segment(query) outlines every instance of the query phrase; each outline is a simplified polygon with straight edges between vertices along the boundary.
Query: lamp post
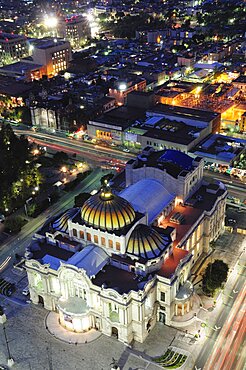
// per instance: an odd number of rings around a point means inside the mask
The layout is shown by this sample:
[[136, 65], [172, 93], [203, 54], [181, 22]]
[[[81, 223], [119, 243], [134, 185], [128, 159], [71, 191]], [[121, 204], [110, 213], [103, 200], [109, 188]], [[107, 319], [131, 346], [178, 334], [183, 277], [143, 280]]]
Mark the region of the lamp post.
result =
[[30, 197], [31, 198], [27, 199], [24, 205], [25, 213], [28, 218], [28, 208], [27, 207], [32, 200], [34, 198]]
[[9, 344], [6, 333], [6, 329], [4, 325], [3, 326], [4, 336], [6, 344], [8, 354], [8, 358], [7, 363], [9, 367], [12, 367], [14, 364], [14, 360], [11, 356], [10, 351]]

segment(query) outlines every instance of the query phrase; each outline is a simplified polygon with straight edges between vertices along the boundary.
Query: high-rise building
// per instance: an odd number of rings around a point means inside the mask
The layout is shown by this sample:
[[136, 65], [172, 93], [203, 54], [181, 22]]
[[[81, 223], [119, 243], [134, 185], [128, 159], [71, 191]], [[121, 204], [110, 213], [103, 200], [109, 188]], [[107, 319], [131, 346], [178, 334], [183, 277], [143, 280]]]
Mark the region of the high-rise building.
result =
[[28, 46], [27, 41], [25, 36], [10, 33], [0, 32], [0, 63], [3, 65], [10, 64], [14, 62], [14, 61], [18, 61], [22, 58], [28, 55]]
[[87, 36], [91, 35], [90, 34], [90, 30], [87, 18], [81, 15], [73, 15], [73, 16], [63, 19], [59, 21], [59, 33], [61, 37], [69, 41], [72, 47], [72, 48], [77, 49], [81, 47], [81, 43], [86, 40]]

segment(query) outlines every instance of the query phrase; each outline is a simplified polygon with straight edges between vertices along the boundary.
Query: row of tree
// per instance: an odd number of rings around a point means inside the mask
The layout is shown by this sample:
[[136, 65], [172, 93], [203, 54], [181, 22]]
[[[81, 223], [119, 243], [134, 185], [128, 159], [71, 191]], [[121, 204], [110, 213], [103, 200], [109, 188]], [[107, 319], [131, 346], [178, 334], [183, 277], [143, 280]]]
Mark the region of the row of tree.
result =
[[28, 141], [24, 135], [17, 137], [13, 131], [10, 125], [2, 124], [0, 131], [0, 212], [6, 212], [11, 211], [11, 209], [16, 208], [26, 200], [31, 194], [35, 187], [40, 186], [42, 179], [40, 172], [32, 160], [31, 150], [30, 150]]

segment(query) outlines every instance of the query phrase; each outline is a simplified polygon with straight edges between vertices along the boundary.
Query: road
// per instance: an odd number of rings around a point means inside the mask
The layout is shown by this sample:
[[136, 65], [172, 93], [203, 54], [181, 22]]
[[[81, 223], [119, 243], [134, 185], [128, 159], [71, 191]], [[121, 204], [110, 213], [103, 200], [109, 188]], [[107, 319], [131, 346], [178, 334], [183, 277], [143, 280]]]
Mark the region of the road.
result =
[[206, 370], [229, 370], [234, 369], [236, 356], [245, 335], [245, 317], [246, 295], [245, 297], [246, 289], [245, 285], [238, 295], [234, 303], [229, 316], [227, 320], [219, 334], [214, 346], [213, 352], [207, 361], [204, 368]]
[[111, 159], [115, 159], [124, 164], [131, 158], [135, 158], [134, 154], [121, 151], [118, 150], [113, 147], [105, 147], [88, 143], [82, 140], [80, 141], [41, 132], [35, 132], [30, 130], [18, 129], [15, 128], [14, 130], [16, 134], [20, 135], [22, 134], [27, 136], [34, 140], [38, 144], [52, 148], [55, 150], [61, 150], [65, 151], [69, 153], [75, 153], [81, 155], [87, 159], [99, 162], [106, 161]]
[[[123, 168], [126, 162], [130, 159], [136, 157], [136, 154], [122, 152], [112, 147], [104, 147], [92, 144], [82, 141], [78, 141], [50, 134], [23, 129], [15, 128], [15, 132], [20, 135], [23, 134], [28, 136], [33, 139], [36, 143], [49, 148], [55, 151], [63, 150], [69, 153], [75, 153], [79, 156], [85, 158], [90, 163], [98, 163], [102, 165], [111, 161], [113, 165]], [[234, 178], [233, 179], [223, 174], [206, 170], [204, 170], [205, 179], [210, 181], [215, 179], [221, 181], [227, 185], [229, 195], [238, 198], [242, 201], [245, 199], [246, 185], [239, 180]]]
[[8, 238], [5, 243], [0, 246], [0, 265], [7, 257], [11, 256], [14, 257], [15, 253], [22, 254], [30, 242], [33, 235], [44, 223], [47, 219], [73, 206], [74, 202], [74, 197], [81, 192], [90, 192], [95, 189], [99, 188], [100, 184], [100, 179], [106, 172], [102, 173], [101, 169], [96, 169], [84, 180], [83, 180], [80, 186], [76, 187], [76, 189], [61, 197], [56, 203], [52, 205], [44, 212], [36, 218], [31, 220], [23, 227], [21, 231], [18, 235]]
[[[213, 330], [210, 328], [206, 328], [207, 334], [207, 338], [197, 359], [195, 364], [194, 369], [208, 370], [229, 369], [233, 370], [237, 368], [237, 370], [242, 370], [240, 363], [244, 362], [242, 359], [243, 355], [238, 356], [235, 363], [232, 358], [234, 352], [229, 350], [233, 348], [237, 353], [243, 341], [242, 330], [245, 330], [242, 321], [242, 306], [245, 301], [245, 269], [242, 265], [245, 261], [235, 267], [236, 271], [232, 277], [235, 282], [234, 286], [228, 291], [226, 295], [221, 296], [221, 302], [216, 304], [221, 304], [220, 312], [218, 313], [216, 322], [214, 323], [213, 328], [223, 328], [219, 330]], [[225, 362], [226, 360], [226, 368], [225, 366]], [[231, 361], [233, 362], [231, 367]]]

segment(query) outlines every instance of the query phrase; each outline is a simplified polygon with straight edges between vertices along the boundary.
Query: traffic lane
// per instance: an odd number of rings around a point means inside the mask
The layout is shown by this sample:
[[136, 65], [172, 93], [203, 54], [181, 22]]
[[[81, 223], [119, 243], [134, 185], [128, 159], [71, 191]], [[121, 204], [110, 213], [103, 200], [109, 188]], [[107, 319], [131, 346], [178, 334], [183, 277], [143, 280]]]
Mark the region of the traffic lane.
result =
[[[200, 352], [195, 364], [194, 368], [195, 370], [195, 366], [198, 368], [203, 368], [206, 362], [208, 357], [211, 353], [214, 346], [216, 340], [219, 334], [219, 331], [214, 331], [210, 329], [209, 332], [209, 336], [206, 341], [201, 351]], [[224, 303], [222, 308], [222, 312], [219, 314], [217, 319], [214, 325], [218, 327], [223, 327], [223, 325], [226, 321], [229, 314], [231, 310], [233, 305], [229, 297], [224, 297], [223, 299]], [[234, 290], [239, 292], [242, 288], [244, 286], [245, 278], [241, 273], [242, 273], [242, 269], [238, 266], [239, 272], [238, 277], [234, 286], [231, 290], [231, 293]], [[236, 297], [238, 293], [236, 293], [235, 297]]]
[[71, 146], [77, 149], [81, 149], [82, 145], [85, 149], [92, 151], [90, 152], [99, 152], [105, 155], [106, 154], [108, 155], [109, 153], [115, 156], [120, 157], [123, 161], [127, 161], [131, 158], [135, 158], [135, 155], [131, 153], [122, 152], [109, 146], [106, 147], [85, 142], [86, 141], [78, 141], [65, 138], [58, 136], [51, 135], [44, 133], [35, 133], [31, 131], [23, 131], [19, 132], [19, 130], [15, 130], [16, 133], [23, 134], [23, 133], [31, 138], [38, 139], [43, 141], [46, 142], [46, 139], [47, 141], [56, 143], [58, 142], [66, 145]]
[[244, 295], [244, 291], [241, 291], [234, 303], [227, 321], [221, 329], [215, 344], [212, 354], [208, 360], [206, 366], [205, 364], [205, 369], [210, 370], [217, 370], [224, 369], [225, 365], [224, 364], [229, 355], [229, 351], [232, 345], [232, 342], [235, 340], [238, 327], [236, 327], [237, 321], [239, 318], [242, 319], [242, 315], [241, 304], [244, 299], [245, 299]]

